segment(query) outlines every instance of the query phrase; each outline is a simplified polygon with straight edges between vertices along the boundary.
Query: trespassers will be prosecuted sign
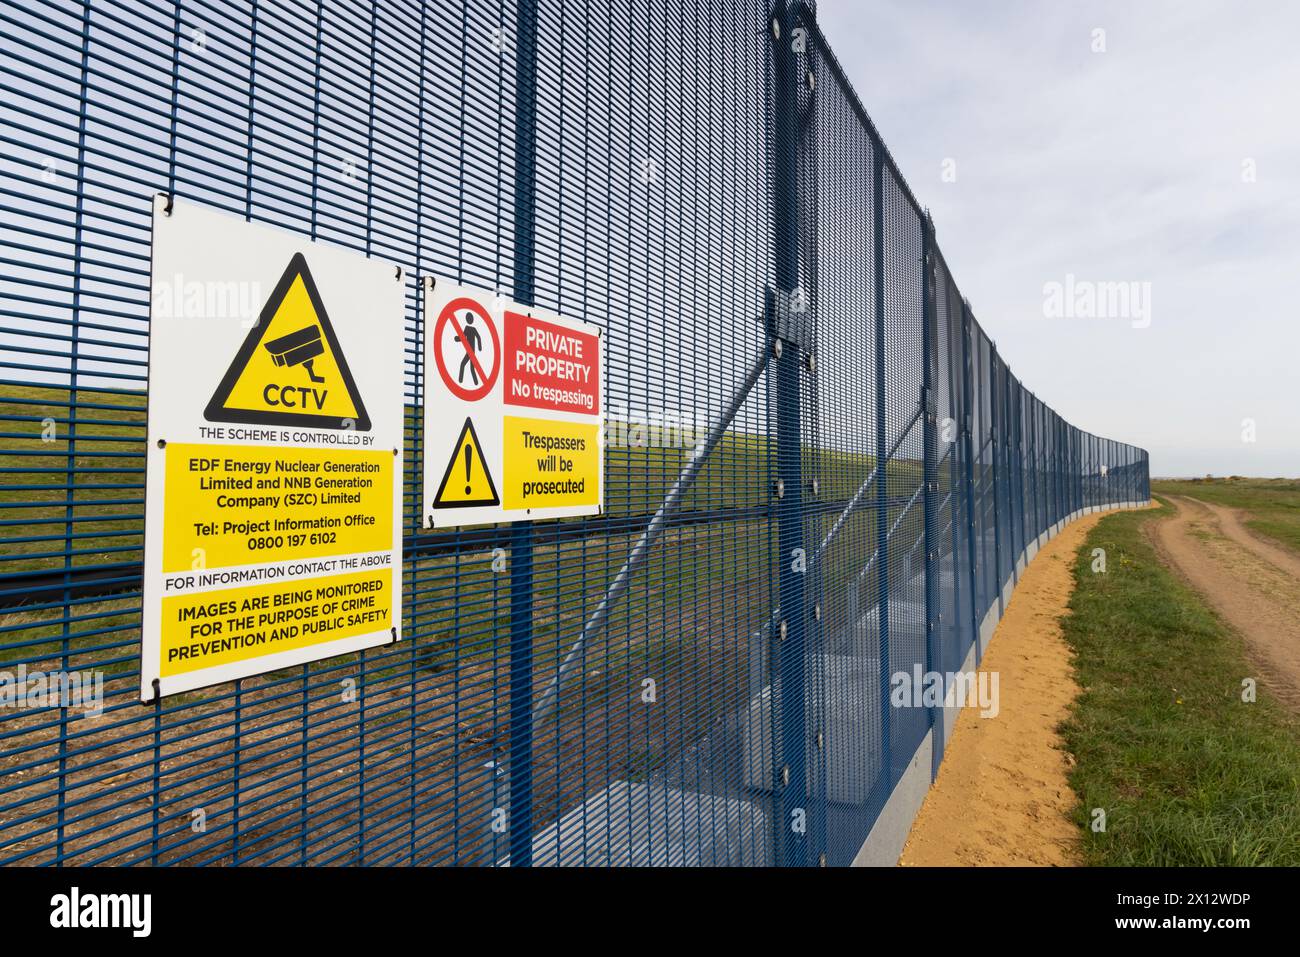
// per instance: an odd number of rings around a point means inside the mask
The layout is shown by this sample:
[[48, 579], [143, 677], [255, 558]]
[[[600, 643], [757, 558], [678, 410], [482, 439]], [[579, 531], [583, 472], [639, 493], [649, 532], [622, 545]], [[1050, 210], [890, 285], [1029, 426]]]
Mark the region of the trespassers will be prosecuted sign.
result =
[[492, 293], [429, 277], [424, 282], [426, 384], [424, 506], [426, 528], [518, 519], [538, 519], [595, 514], [603, 504], [602, 341], [598, 326], [498, 300]]
[[154, 698], [395, 641], [400, 637], [400, 595], [404, 284], [398, 267], [192, 204], [159, 197], [154, 210], [148, 418], [146, 524], [141, 699]]

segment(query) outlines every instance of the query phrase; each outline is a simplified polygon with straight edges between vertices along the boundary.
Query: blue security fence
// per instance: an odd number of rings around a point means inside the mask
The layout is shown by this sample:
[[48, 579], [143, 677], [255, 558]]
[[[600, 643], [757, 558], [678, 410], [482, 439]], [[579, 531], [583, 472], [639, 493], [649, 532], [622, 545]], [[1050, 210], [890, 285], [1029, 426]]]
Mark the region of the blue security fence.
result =
[[[1149, 497], [1146, 452], [1074, 429], [1020, 384], [969, 311], [935, 242], [935, 233], [834, 58], [809, 4], [738, 0], [667, 6], [645, 0], [453, 3], [262, 0], [0, 2], [0, 128], [5, 176], [0, 181], [0, 685], [102, 682], [102, 712], [12, 696], [0, 713], [0, 864], [851, 864], [927, 740], [936, 766], [943, 749], [944, 709], [890, 705], [894, 674], [962, 670], [1034, 549], [1063, 522], [1087, 509], [1144, 503]], [[151, 203], [162, 192], [401, 264], [407, 277], [404, 641], [142, 705], [138, 702]], [[447, 276], [603, 326], [607, 363], [606, 504], [593, 518], [424, 532], [420, 514], [422, 366], [419, 276]]]

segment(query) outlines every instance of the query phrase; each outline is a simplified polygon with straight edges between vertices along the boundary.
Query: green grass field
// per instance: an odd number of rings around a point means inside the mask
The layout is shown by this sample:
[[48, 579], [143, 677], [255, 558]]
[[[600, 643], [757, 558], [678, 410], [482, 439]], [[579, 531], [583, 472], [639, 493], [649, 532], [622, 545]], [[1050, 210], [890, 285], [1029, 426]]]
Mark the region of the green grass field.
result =
[[[1064, 626], [1083, 691], [1062, 731], [1075, 762], [1069, 781], [1080, 799], [1073, 816], [1083, 831], [1086, 863], [1097, 865], [1173, 866], [1196, 865], [1300, 865], [1300, 723], [1260, 686], [1254, 704], [1242, 701], [1243, 679], [1255, 674], [1240, 640], [1161, 562], [1141, 531], [1142, 524], [1169, 512], [1167, 504], [1159, 511], [1121, 513], [1101, 520], [1076, 555], [1074, 570], [1077, 585]], [[1093, 548], [1107, 550], [1107, 573], [1091, 572]], [[1093, 810], [1105, 810], [1105, 833], [1092, 830]], [[1271, 495], [1265, 511], [1284, 508]]]
[[[1, 573], [141, 560], [145, 471], [144, 446], [145, 404], [143, 394], [79, 391], [74, 404], [70, 392], [62, 387], [0, 385], [0, 485], [4, 498]], [[775, 472], [775, 450], [768, 437], [754, 433], [728, 432], [708, 459], [682, 504], [684, 512], [756, 506], [771, 502], [770, 478]], [[687, 432], [678, 447], [624, 446], [607, 450], [605, 482], [607, 515], [653, 513], [689, 459], [693, 437]], [[874, 467], [873, 455], [806, 449], [804, 471], [821, 476], [821, 500], [846, 500], [855, 493]], [[916, 461], [890, 461], [887, 471], [891, 492], [916, 487], [922, 469]], [[611, 432], [635, 441], [649, 434], [643, 427], [611, 424]], [[417, 411], [410, 407], [407, 417], [408, 434], [416, 431]]]
[[[80, 391], [75, 398], [60, 386], [0, 386], [0, 483], [4, 505], [0, 574], [141, 561], [145, 495], [143, 394]], [[685, 511], [759, 507], [748, 519], [690, 525], [667, 533], [615, 614], [621, 622], [655, 622], [716, 616], [737, 600], [746, 606], [740, 620], [766, 620], [774, 525], [760, 508], [775, 502], [769, 485], [775, 469], [774, 452], [766, 436], [733, 431], [723, 437], [681, 505]], [[413, 606], [415, 627], [431, 647], [421, 660], [434, 670], [453, 660], [496, 654], [510, 635], [509, 601], [488, 569], [488, 552], [467, 552], [421, 558], [415, 570], [407, 562], [404, 592]], [[46, 660], [71, 654], [75, 663], [94, 662], [113, 674], [131, 669], [130, 651], [138, 641], [138, 600], [106, 600], [34, 611], [14, 607], [0, 614], [0, 660]], [[535, 629], [539, 643], [569, 641], [630, 552], [640, 529], [534, 550]], [[688, 433], [680, 447], [621, 447], [608, 449], [606, 464], [606, 515], [652, 514], [687, 461], [693, 439]], [[821, 476], [821, 500], [846, 500], [854, 494], [875, 466], [873, 455], [806, 450], [805, 469]], [[842, 539], [864, 563], [863, 540], [875, 536], [875, 515], [864, 509], [853, 518]], [[887, 470], [891, 493], [917, 486], [921, 472], [918, 462], [892, 461]], [[898, 534], [918, 534], [923, 510], [914, 507]], [[809, 540], [818, 540], [838, 514], [812, 519]], [[417, 409], [408, 409], [408, 432], [413, 435], [418, 423]], [[902, 508], [894, 507], [888, 518], [892, 525]], [[840, 578], [854, 570], [841, 561]]]
[[[144, 483], [144, 408], [140, 395], [80, 391], [75, 406], [67, 389], [32, 386], [1, 386], [0, 395], [0, 487], [3, 491], [0, 537], [4, 550], [1, 573], [110, 563], [140, 560]], [[70, 444], [74, 414], [78, 439]]]
[[1259, 479], [1234, 477], [1230, 478], [1156, 481], [1152, 483], [1153, 492], [1168, 495], [1184, 495], [1228, 507], [1243, 509], [1248, 513], [1246, 524], [1253, 530], [1285, 546], [1300, 551], [1300, 479]]

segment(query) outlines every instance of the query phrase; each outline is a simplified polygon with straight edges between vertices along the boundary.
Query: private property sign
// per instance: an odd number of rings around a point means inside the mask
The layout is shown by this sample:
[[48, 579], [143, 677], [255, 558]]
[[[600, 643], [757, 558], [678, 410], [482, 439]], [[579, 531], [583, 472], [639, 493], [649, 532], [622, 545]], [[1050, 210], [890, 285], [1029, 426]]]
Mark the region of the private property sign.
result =
[[490, 293], [427, 276], [424, 285], [426, 395], [425, 400], [424, 514], [426, 528], [509, 520], [528, 520], [596, 514], [603, 504], [602, 345], [600, 328], [533, 308], [503, 302]]
[[400, 594], [404, 287], [398, 267], [181, 201], [157, 198], [153, 226], [141, 697], [142, 701], [395, 641], [400, 636]]
[[600, 414], [599, 352], [600, 344], [598, 333], [584, 331], [577, 324], [565, 325], [509, 310], [506, 314], [507, 404], [592, 416]]

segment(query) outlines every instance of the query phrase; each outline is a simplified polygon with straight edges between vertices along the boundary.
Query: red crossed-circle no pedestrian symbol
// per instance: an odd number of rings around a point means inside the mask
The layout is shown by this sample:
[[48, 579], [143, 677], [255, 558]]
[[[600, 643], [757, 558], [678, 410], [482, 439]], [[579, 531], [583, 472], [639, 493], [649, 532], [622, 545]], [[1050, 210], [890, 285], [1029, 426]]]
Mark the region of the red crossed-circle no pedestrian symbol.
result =
[[492, 318], [479, 302], [466, 296], [450, 300], [442, 309], [433, 330], [434, 352], [439, 375], [451, 393], [466, 401], [480, 400], [491, 391], [500, 372], [502, 353], [499, 333]]

